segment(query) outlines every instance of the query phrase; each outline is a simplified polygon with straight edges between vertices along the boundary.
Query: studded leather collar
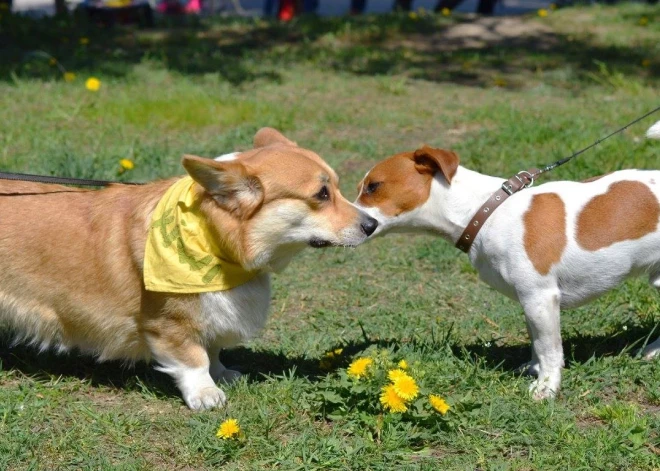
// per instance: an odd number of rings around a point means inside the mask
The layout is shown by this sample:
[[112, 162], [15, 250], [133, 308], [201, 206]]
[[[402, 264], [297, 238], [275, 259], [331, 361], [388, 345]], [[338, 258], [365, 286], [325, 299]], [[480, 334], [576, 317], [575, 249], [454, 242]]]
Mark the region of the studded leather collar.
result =
[[539, 174], [539, 170], [535, 169], [531, 169], [527, 171], [522, 171], [512, 177], [503, 183], [502, 187], [492, 194], [489, 198], [479, 209], [467, 225], [457, 242], [456, 247], [466, 253], [468, 253], [481, 228], [486, 221], [501, 204], [510, 196], [525, 188], [529, 188], [534, 182], [534, 178]]

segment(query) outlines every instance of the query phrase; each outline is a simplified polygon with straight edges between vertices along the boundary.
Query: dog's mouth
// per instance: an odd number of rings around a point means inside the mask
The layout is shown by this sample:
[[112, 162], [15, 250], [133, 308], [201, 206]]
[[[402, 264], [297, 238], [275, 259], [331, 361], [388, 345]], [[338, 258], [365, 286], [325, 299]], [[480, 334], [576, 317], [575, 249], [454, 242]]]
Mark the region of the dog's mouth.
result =
[[309, 246], [315, 248], [320, 248], [329, 247], [333, 245], [330, 241], [322, 239], [317, 238], [313, 238], [309, 240]]

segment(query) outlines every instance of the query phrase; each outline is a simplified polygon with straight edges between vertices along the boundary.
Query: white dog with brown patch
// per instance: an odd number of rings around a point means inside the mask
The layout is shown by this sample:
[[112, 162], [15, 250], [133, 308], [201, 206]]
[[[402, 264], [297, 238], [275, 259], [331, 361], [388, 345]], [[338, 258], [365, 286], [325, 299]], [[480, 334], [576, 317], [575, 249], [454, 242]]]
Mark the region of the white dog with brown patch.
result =
[[63, 351], [75, 348], [97, 355], [100, 360], [152, 360], [174, 378], [189, 408], [201, 409], [224, 405], [227, 397], [215, 382], [234, 380], [240, 373], [226, 369], [219, 360], [219, 349], [232, 347], [256, 334], [266, 321], [270, 296], [269, 273], [282, 270], [296, 253], [306, 247], [357, 246], [375, 230], [377, 222], [340, 195], [336, 173], [316, 154], [298, 146], [273, 129], [264, 128], [255, 135], [255, 149], [213, 160], [186, 155], [182, 162], [189, 176], [137, 186], [113, 185], [106, 189], [91, 191], [55, 185], [0, 181], [0, 324], [8, 325], [21, 339], [44, 348], [51, 346]]
[[[467, 246], [468, 256], [483, 281], [522, 305], [532, 343], [532, 359], [527, 368], [538, 376], [529, 388], [535, 399], [555, 397], [560, 388], [561, 372], [564, 362], [560, 329], [560, 309], [579, 306], [614, 288], [629, 276], [647, 274], [653, 287], [660, 288], [660, 171], [623, 170], [586, 182], [559, 181], [547, 183], [514, 194], [491, 212], [487, 201], [499, 201], [504, 179], [481, 174], [462, 167], [455, 152], [425, 147], [416, 151], [397, 154], [379, 163], [368, 172], [358, 187], [357, 206], [378, 220], [379, 224], [374, 236], [394, 232], [422, 231], [435, 233], [460, 247], [468, 225], [480, 225], [473, 216], [479, 211], [491, 214]], [[645, 347], [642, 353], [646, 359], [660, 355], [660, 338]], [[660, 138], [660, 121], [649, 130], [648, 137]]]

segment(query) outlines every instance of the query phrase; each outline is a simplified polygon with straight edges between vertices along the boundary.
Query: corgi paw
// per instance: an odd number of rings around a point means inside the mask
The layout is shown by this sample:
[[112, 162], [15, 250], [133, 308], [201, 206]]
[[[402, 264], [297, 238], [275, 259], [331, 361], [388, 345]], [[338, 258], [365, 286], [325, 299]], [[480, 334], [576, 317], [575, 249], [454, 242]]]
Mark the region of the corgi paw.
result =
[[193, 393], [188, 394], [184, 396], [184, 400], [190, 409], [197, 411], [223, 407], [227, 401], [225, 393], [219, 388], [214, 386], [215, 387], [206, 387]]

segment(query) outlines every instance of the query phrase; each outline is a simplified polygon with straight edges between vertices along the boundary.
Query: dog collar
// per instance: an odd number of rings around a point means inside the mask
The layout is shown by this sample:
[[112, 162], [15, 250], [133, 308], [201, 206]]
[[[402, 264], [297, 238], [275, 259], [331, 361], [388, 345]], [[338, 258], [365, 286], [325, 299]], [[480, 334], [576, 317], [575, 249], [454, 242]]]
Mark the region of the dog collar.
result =
[[521, 171], [502, 184], [500, 188], [490, 196], [488, 200], [483, 204], [471, 219], [456, 243], [456, 247], [462, 251], [468, 253], [480, 230], [486, 221], [501, 204], [510, 196], [518, 192], [523, 189], [531, 187], [534, 183], [534, 179], [539, 173], [539, 169], [531, 169], [526, 171]]
[[223, 241], [217, 239], [200, 210], [203, 192], [190, 176], [185, 176], [170, 186], [159, 202], [152, 216], [146, 244], [144, 260], [144, 278], [145, 288], [150, 291], [174, 293], [196, 293], [227, 290], [237, 287], [253, 279], [259, 273], [247, 271], [239, 264], [233, 261], [223, 249]]

